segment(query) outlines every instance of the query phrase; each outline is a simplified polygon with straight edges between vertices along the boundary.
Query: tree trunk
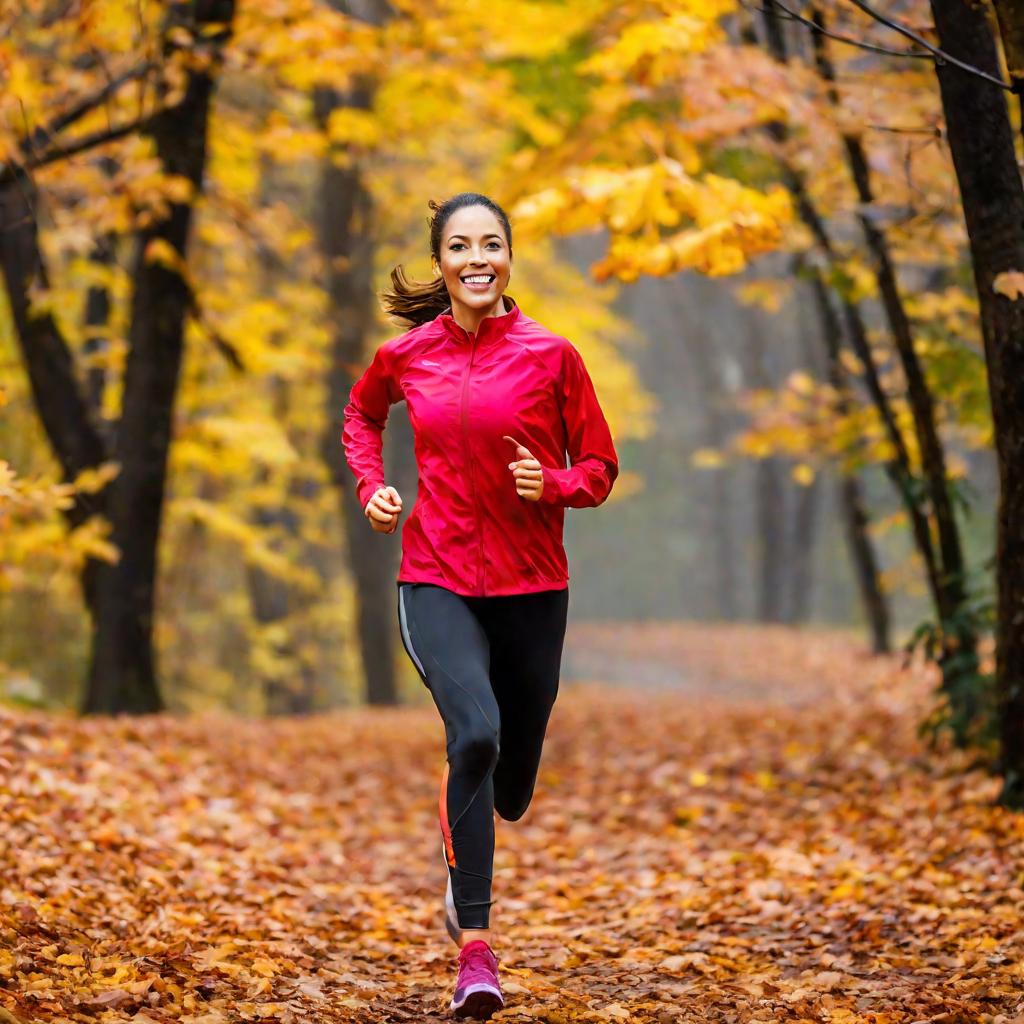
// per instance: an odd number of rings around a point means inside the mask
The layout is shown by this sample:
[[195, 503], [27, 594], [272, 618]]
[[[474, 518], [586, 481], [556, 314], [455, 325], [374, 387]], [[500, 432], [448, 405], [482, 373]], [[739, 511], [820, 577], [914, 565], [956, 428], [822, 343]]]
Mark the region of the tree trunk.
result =
[[[105, 566], [97, 578], [97, 617], [84, 713], [151, 712], [164, 707], [157, 686], [152, 634], [157, 554], [173, 413], [183, 349], [184, 322], [191, 300], [188, 284], [177, 271], [151, 258], [150, 243], [166, 242], [184, 262], [193, 212], [191, 203], [173, 203], [166, 217], [143, 229], [138, 235], [133, 272], [134, 287], [122, 410], [114, 453], [121, 470], [109, 489], [108, 508], [113, 540], [121, 554], [116, 566]], [[219, 51], [228, 36], [225, 28], [203, 37], [204, 27], [231, 25], [235, 0], [198, 0], [194, 3], [176, 3], [171, 10], [171, 24], [190, 28], [212, 48], [210, 65], [191, 69], [184, 99], [174, 108], [161, 112], [149, 127], [164, 173], [183, 176], [201, 193], [206, 160], [208, 119]]]
[[[868, 530], [868, 517], [859, 479], [852, 471], [841, 467], [838, 498], [843, 517], [848, 547], [862, 605], [871, 633], [873, 653], [883, 653], [890, 650], [890, 621], [888, 604], [882, 589], [876, 552]], [[830, 302], [828, 289], [816, 268], [811, 275], [812, 290], [828, 357], [827, 372], [828, 378], [838, 397], [837, 403], [839, 415], [848, 416], [852, 404], [848, 384], [841, 359], [841, 327]]]
[[787, 548], [787, 533], [785, 529], [785, 489], [782, 462], [778, 457], [770, 456], [759, 460], [756, 469], [757, 532], [758, 542], [759, 574], [757, 602], [757, 620], [766, 623], [780, 623], [785, 621], [784, 607]]
[[[758, 570], [756, 615], [759, 622], [777, 623], [785, 621], [786, 573], [789, 558], [786, 501], [786, 477], [782, 460], [774, 455], [759, 459], [755, 468], [755, 488]], [[750, 333], [748, 378], [754, 388], [773, 388], [779, 386], [778, 373], [774, 372], [773, 361], [761, 333], [754, 329]]]
[[823, 493], [820, 474], [816, 476], [808, 485], [798, 485], [794, 495], [792, 519], [792, 527], [787, 545], [790, 554], [788, 566], [787, 597], [783, 607], [783, 621], [792, 626], [808, 622], [814, 579], [814, 555]]
[[[860, 138], [844, 132], [843, 141], [860, 205], [858, 217], [871, 259], [885, 314], [904, 374], [926, 486], [938, 541], [940, 570], [937, 591], [937, 608], [941, 639], [940, 665], [943, 675], [943, 686], [952, 710], [951, 724], [957, 744], [964, 745], [979, 710], [977, 686], [978, 666], [976, 626], [967, 610], [966, 568], [949, 485], [943, 444], [938, 431], [933, 399], [915, 349], [911, 326], [902, 300], [888, 241], [869, 214], [875, 199], [871, 185], [869, 162]], [[821, 77], [829, 86], [829, 97], [837, 111], [840, 103], [823, 32], [814, 32], [816, 63]], [[824, 28], [822, 13], [814, 12], [813, 20]]]
[[[39, 196], [30, 180], [25, 178], [0, 189], [0, 261], [12, 315], [35, 406], [49, 442], [61, 466], [63, 481], [70, 482], [85, 469], [97, 468], [110, 457], [104, 438], [76, 377], [72, 355], [54, 317], [48, 310], [36, 314], [30, 313], [30, 293], [35, 287], [45, 290], [50, 284], [38, 242], [38, 226], [34, 215]], [[82, 493], [64, 514], [71, 529], [77, 528], [93, 516], [105, 513], [109, 487], [95, 494]], [[107, 566], [102, 562], [87, 558], [81, 577], [84, 600], [94, 628], [97, 611], [97, 579]]]
[[[734, 526], [732, 500], [733, 468], [727, 464], [706, 472], [708, 494], [699, 506], [709, 518], [705, 528], [711, 532], [714, 550], [715, 594], [713, 617], [722, 621], [737, 621], [740, 616], [737, 576], [737, 545]], [[698, 382], [697, 392], [701, 407], [701, 442], [704, 447], [715, 449], [725, 444], [730, 431], [730, 414], [725, 407], [726, 398], [720, 363], [720, 354], [703, 332], [686, 334], [688, 356]], [[678, 315], [683, 316], [685, 303], [679, 302]]]
[[[339, 492], [351, 568], [357, 588], [359, 641], [365, 677], [367, 703], [385, 705], [398, 703], [395, 657], [396, 585], [400, 534], [386, 535], [374, 533], [366, 522], [341, 445], [344, 407], [365, 360], [367, 341], [374, 323], [373, 263], [374, 259], [374, 217], [372, 198], [363, 181], [364, 168], [348, 153], [344, 167], [337, 162], [338, 150], [329, 150], [322, 166], [320, 190], [320, 245], [324, 254], [333, 321], [333, 337], [327, 383], [328, 417], [322, 450], [332, 481]], [[334, 110], [346, 107], [368, 110], [372, 108], [374, 84], [360, 80], [347, 92], [320, 86], [314, 92], [314, 111], [322, 128]], [[336, 6], [361, 20], [380, 25], [388, 14], [388, 7], [378, 0], [352, 1]]]
[[[939, 616], [941, 580], [928, 519], [920, 505], [917, 482], [913, 472], [908, 448], [882, 383], [868, 339], [868, 332], [858, 305], [840, 294], [842, 320], [848, 341], [861, 364], [864, 385], [895, 453], [884, 467], [908, 514], [915, 545], [924, 563], [926, 580], [937, 616]], [[801, 173], [780, 157], [783, 179], [792, 196], [800, 218], [810, 231], [822, 255], [831, 266], [838, 266], [839, 260], [829, 232], [811, 198]], [[775, 58], [784, 64], [789, 59], [779, 19], [779, 12], [772, 0], [765, 0], [766, 45]], [[783, 123], [773, 122], [766, 127], [769, 133], [780, 145], [788, 141], [788, 129]]]
[[[1024, 810], [1024, 301], [999, 294], [994, 287], [998, 274], [1024, 270], [1024, 197], [1006, 101], [1000, 89], [947, 63], [935, 63], [947, 127], [947, 136], [961, 192], [979, 301], [1000, 478], [996, 562], [998, 596], [997, 673], [1002, 745], [1000, 769], [1004, 776], [1002, 803]], [[940, 45], [953, 56], [992, 75], [999, 75], [999, 61], [984, 9], [959, 0], [931, 0]], [[1001, 4], [1001, 16], [1018, 35], [1023, 31], [1017, 5]]]

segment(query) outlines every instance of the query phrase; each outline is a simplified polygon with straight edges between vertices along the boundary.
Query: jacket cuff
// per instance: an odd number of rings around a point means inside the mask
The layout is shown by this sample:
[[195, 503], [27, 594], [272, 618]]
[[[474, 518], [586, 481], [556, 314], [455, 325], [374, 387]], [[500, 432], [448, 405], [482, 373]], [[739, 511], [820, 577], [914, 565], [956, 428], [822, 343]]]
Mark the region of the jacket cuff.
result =
[[542, 475], [543, 485], [540, 502], [555, 505], [564, 505], [564, 476], [570, 471], [566, 469], [559, 469], [542, 465]]
[[366, 478], [358, 484], [357, 489], [361, 509], [365, 514], [366, 505], [378, 489], [384, 486], [383, 481], [379, 482]]

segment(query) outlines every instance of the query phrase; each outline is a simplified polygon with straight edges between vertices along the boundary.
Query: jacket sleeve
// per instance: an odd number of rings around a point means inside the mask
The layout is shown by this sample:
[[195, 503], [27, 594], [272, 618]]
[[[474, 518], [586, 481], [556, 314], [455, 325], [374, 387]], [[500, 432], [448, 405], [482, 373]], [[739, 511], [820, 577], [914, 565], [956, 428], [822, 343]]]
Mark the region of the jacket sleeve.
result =
[[566, 435], [566, 445], [571, 466], [567, 468], [542, 467], [543, 479], [541, 502], [571, 507], [593, 507], [601, 504], [608, 496], [619, 471], [617, 456], [609, 427], [599, 404], [593, 384], [579, 353], [571, 343], [567, 343], [563, 351], [562, 370], [556, 388]]
[[342, 440], [348, 464], [355, 477], [360, 506], [365, 509], [367, 503], [377, 489], [384, 486], [383, 447], [382, 437], [391, 405], [402, 399], [402, 394], [394, 374], [393, 364], [385, 346], [381, 346], [375, 354], [369, 366], [351, 388], [349, 401], [345, 408]]

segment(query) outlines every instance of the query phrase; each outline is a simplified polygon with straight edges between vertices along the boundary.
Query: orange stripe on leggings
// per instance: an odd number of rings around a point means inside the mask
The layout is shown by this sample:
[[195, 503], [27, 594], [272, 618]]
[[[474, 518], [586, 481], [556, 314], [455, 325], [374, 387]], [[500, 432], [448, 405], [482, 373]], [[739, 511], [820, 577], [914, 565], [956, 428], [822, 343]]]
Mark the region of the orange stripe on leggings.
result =
[[446, 761], [444, 768], [441, 785], [439, 803], [439, 810], [440, 824], [443, 836], [447, 862], [452, 867], [456, 866], [455, 855], [448, 818], [447, 803], [447, 788], [449, 773], [449, 766]]

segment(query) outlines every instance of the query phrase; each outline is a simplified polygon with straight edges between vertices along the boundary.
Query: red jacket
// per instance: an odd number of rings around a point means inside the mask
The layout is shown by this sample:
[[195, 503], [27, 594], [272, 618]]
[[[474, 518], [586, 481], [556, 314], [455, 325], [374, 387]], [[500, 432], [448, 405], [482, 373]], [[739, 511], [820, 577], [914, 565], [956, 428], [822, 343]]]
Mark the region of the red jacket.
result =
[[[475, 336], [468, 334], [447, 311], [383, 344], [352, 390], [344, 414], [343, 444], [363, 509], [378, 487], [383, 486], [382, 435], [391, 404], [406, 400], [413, 431], [419, 478], [418, 499], [403, 528], [403, 554], [398, 581], [435, 583], [465, 596], [494, 596], [564, 588], [568, 582], [568, 565], [562, 541], [565, 507], [597, 506], [605, 500], [619, 471], [610, 431], [579, 353], [567, 339], [553, 334], [528, 316], [506, 295], [506, 314], [483, 319]], [[509, 463], [516, 460], [516, 450], [503, 436], [508, 434], [526, 446], [543, 467], [543, 491], [539, 502], [519, 497]]]

